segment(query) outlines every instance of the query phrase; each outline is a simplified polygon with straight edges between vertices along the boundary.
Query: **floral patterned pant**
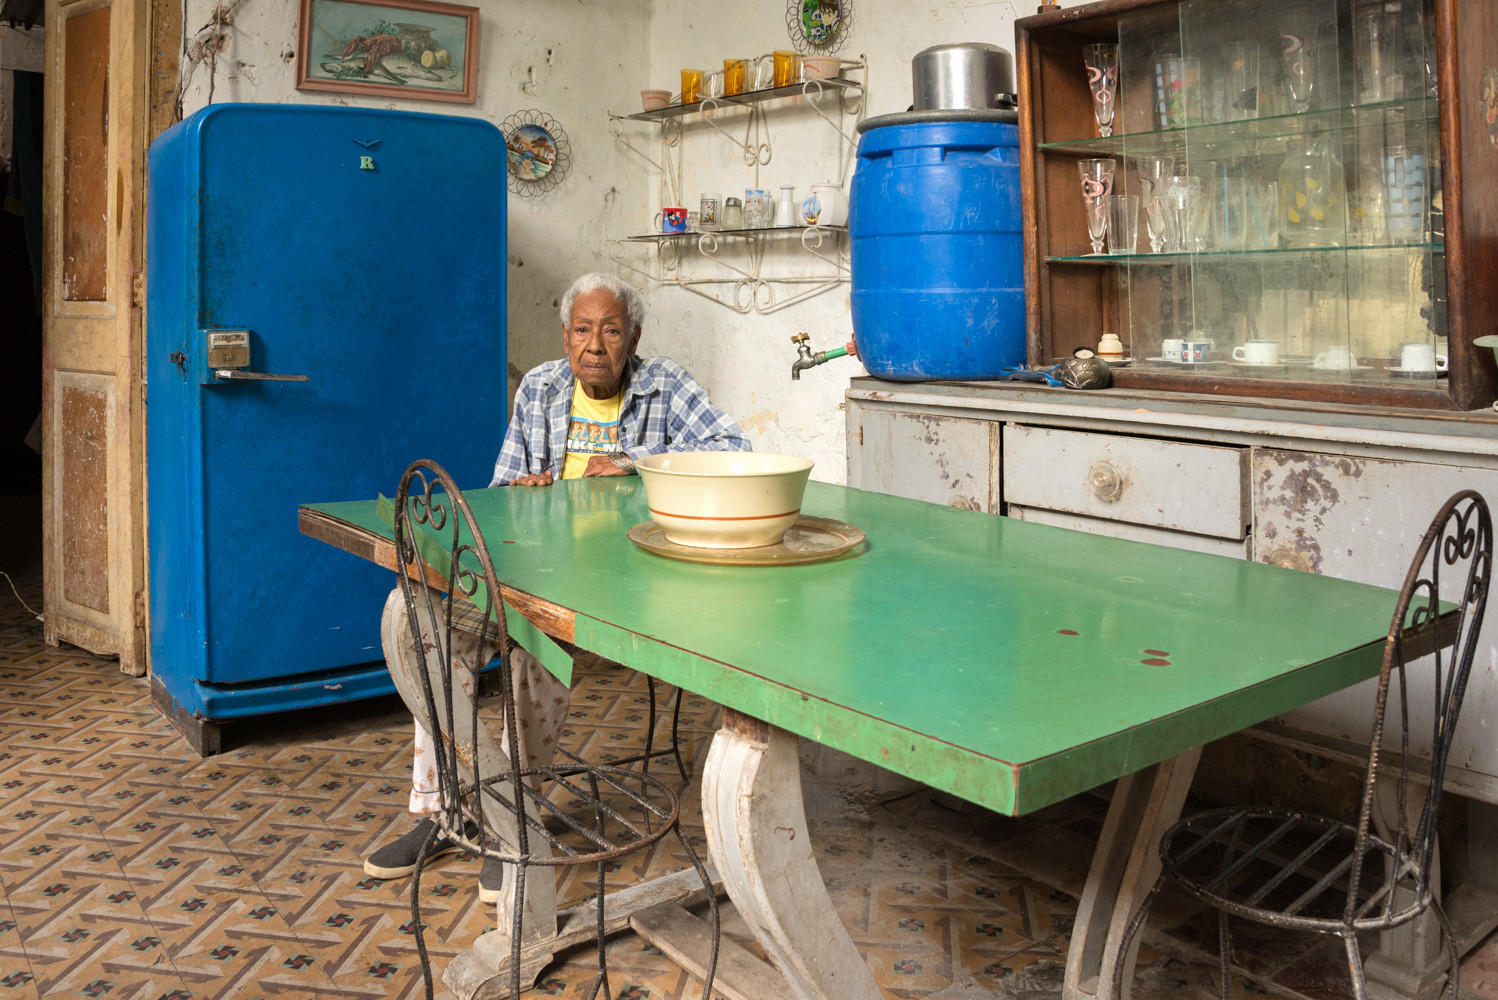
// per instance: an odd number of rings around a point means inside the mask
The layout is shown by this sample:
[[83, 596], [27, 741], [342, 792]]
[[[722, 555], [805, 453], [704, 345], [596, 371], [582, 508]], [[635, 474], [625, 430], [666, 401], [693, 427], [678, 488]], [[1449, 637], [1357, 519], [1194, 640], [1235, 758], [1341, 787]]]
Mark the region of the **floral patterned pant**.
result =
[[[519, 646], [511, 646], [512, 695], [518, 708], [517, 719], [520, 746], [518, 763], [522, 769], [548, 762], [569, 708], [570, 692], [536, 658]], [[409, 809], [413, 814], [431, 813], [439, 809], [436, 761], [431, 736], [421, 724], [415, 722], [415, 749]], [[416, 656], [405, 602], [398, 587], [391, 591], [383, 612], [382, 633], [387, 661], [399, 656], [410, 663]], [[449, 662], [460, 669], [453, 671], [466, 692], [472, 698], [477, 671], [497, 653], [497, 645], [491, 641], [481, 647], [477, 636], [459, 631], [453, 635]], [[438, 648], [441, 631], [429, 620], [422, 620], [422, 641], [428, 651]], [[500, 736], [506, 754], [513, 754], [506, 735]], [[401, 648], [389, 648], [393, 642]]]

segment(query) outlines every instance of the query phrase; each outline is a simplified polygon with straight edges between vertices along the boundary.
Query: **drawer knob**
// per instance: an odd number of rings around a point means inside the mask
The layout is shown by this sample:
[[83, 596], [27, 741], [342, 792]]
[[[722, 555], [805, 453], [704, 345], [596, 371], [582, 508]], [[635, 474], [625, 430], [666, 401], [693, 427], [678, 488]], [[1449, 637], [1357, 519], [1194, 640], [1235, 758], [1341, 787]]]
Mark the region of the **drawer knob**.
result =
[[1125, 489], [1125, 479], [1118, 469], [1109, 462], [1105, 460], [1094, 463], [1088, 470], [1088, 485], [1094, 495], [1103, 502], [1112, 503], [1120, 499]]

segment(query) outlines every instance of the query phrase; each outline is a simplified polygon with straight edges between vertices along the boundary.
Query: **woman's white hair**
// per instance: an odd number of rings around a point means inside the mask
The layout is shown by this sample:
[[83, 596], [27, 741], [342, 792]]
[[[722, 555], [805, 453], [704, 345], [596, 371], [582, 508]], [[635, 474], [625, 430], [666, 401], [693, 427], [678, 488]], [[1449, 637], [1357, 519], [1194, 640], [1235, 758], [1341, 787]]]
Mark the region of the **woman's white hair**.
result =
[[624, 305], [631, 329], [641, 329], [644, 316], [643, 303], [638, 291], [632, 286], [614, 275], [601, 272], [590, 272], [582, 275], [575, 280], [562, 297], [560, 304], [560, 316], [564, 328], [570, 327], [572, 310], [576, 300], [580, 296], [594, 291], [605, 290], [611, 293]]

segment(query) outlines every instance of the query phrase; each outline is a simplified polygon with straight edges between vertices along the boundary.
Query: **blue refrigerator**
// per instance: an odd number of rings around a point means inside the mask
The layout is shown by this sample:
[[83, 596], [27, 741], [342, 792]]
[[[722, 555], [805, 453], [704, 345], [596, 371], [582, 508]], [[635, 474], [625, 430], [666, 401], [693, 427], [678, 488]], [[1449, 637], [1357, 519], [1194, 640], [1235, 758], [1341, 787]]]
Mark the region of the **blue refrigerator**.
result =
[[152, 145], [149, 162], [146, 343], [151, 684], [154, 702], [201, 755], [218, 752], [220, 723], [245, 717], [321, 706], [391, 692], [377, 627], [393, 574], [298, 533], [297, 504], [393, 495], [404, 467], [417, 458], [436, 459], [464, 486], [486, 486], [504, 433], [506, 411], [506, 154], [502, 133], [481, 119], [336, 107], [226, 104], [203, 109], [162, 134]]

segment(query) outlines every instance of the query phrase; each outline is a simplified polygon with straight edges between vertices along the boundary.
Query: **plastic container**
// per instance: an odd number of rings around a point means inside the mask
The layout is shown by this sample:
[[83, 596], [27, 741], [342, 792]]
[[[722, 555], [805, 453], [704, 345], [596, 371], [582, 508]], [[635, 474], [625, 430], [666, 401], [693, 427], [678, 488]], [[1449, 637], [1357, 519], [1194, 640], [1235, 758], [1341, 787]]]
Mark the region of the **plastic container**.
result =
[[1017, 123], [1013, 112], [973, 111], [949, 120], [933, 120], [930, 112], [911, 112], [864, 121], [850, 200], [852, 319], [860, 359], [873, 376], [899, 381], [992, 379], [1026, 360]]

